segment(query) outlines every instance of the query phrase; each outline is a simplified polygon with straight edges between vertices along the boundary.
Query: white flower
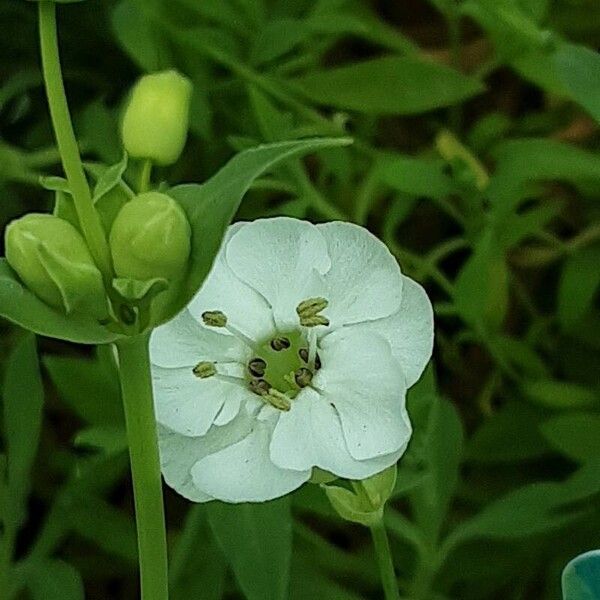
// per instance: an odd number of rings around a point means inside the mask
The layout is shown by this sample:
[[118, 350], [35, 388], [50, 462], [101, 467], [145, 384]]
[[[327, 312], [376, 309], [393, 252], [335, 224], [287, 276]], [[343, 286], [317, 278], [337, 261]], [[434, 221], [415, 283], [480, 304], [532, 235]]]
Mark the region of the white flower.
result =
[[210, 275], [190, 305], [172, 321], [156, 329], [151, 340], [151, 357], [157, 417], [159, 422], [162, 470], [167, 483], [185, 497], [199, 502], [217, 499], [229, 502], [263, 501], [284, 495], [309, 480], [314, 466], [347, 479], [364, 479], [394, 464], [406, 449], [412, 431], [405, 407], [405, 391], [418, 380], [431, 355], [433, 340], [433, 308], [421, 286], [404, 276], [384, 244], [360, 226], [338, 222], [316, 225], [289, 218], [274, 218], [231, 226]]

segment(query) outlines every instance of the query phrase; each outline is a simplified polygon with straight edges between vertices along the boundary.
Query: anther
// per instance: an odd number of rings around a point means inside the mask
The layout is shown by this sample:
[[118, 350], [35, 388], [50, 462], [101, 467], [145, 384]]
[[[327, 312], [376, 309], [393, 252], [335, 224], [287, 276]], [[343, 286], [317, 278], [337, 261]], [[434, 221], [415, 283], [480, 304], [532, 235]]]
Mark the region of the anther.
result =
[[228, 317], [221, 311], [216, 310], [214, 311], [204, 311], [201, 316], [203, 321], [206, 326], [213, 327], [224, 328], [250, 348], [258, 351], [258, 347], [255, 341], [232, 325], [228, 323]]
[[212, 327], [226, 327], [227, 323], [227, 316], [221, 311], [206, 311], [202, 313], [202, 319], [205, 325]]
[[289, 348], [291, 344], [290, 340], [285, 337], [275, 337], [270, 343], [271, 348], [276, 351], [281, 351]]
[[313, 373], [309, 369], [305, 367], [300, 367], [294, 374], [294, 378], [295, 382], [298, 386], [298, 387], [302, 388], [306, 387], [311, 384], [313, 377]]
[[322, 311], [328, 306], [328, 300], [321, 297], [315, 297], [303, 301], [297, 306], [296, 311], [299, 317], [301, 325], [305, 327], [325, 326], [329, 325], [329, 319], [319, 314]]
[[197, 364], [192, 370], [195, 376], [201, 379], [205, 379], [213, 376], [217, 374], [217, 372], [214, 362], [202, 361]]
[[264, 400], [276, 409], [288, 412], [291, 408], [291, 401], [285, 394], [274, 388], [270, 388], [267, 394], [263, 396]]
[[260, 358], [253, 358], [248, 364], [248, 369], [251, 375], [259, 378], [263, 376], [265, 372], [267, 365], [266, 361]]
[[[307, 348], [301, 348], [298, 353], [301, 359], [306, 363], [308, 363], [309, 359], [309, 352]], [[318, 370], [321, 368], [321, 360], [319, 354], [317, 353], [315, 357], [315, 369]]]
[[256, 394], [262, 396], [266, 395], [269, 391], [271, 387], [269, 383], [263, 379], [254, 379], [250, 381], [249, 386], [251, 391]]

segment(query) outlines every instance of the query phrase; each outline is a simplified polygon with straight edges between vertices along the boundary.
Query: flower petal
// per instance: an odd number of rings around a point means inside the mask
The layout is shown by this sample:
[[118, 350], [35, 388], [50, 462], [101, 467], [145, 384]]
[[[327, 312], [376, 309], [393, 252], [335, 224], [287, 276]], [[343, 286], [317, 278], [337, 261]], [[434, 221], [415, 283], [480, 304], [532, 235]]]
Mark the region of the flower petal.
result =
[[323, 397], [334, 406], [339, 414], [349, 453], [359, 461], [393, 453], [406, 446], [411, 435], [411, 429], [405, 409], [405, 377], [397, 360], [393, 357], [389, 342], [381, 336], [366, 329], [360, 331], [349, 328], [336, 331], [323, 339], [320, 353], [323, 366], [314, 379], [315, 388], [322, 390]]
[[219, 500], [235, 503], [244, 502], [260, 502], [270, 500], [284, 495], [299, 487], [311, 477], [311, 470], [302, 471], [281, 469], [271, 462], [269, 455], [269, 445], [275, 419], [269, 421], [254, 420], [251, 433], [240, 441], [202, 459], [193, 466], [191, 471], [194, 484], [198, 489]]
[[369, 460], [360, 461], [351, 456], [344, 438], [339, 416], [334, 407], [314, 390], [307, 388], [294, 400], [290, 411], [281, 415], [274, 431], [270, 448], [271, 460], [280, 467], [302, 471], [316, 466], [340, 477], [352, 479], [363, 479], [381, 471], [397, 461], [405, 448], [399, 449], [394, 453]]
[[410, 387], [419, 380], [432, 355], [434, 339], [434, 331], [433, 308], [424, 288], [408, 277], [404, 277], [404, 281], [402, 301], [400, 308], [396, 313], [386, 318], [375, 321], [352, 326], [352, 330], [378, 333], [387, 339], [391, 346], [393, 355], [399, 362], [406, 377], [407, 387]]
[[332, 266], [324, 276], [327, 289], [326, 297], [330, 300], [326, 314], [330, 319], [332, 327], [372, 320], [387, 316], [397, 311], [401, 303], [403, 279], [399, 265], [385, 244], [367, 230], [351, 223], [333, 222], [316, 226], [327, 242], [328, 252]]
[[283, 331], [298, 324], [298, 320], [295, 309], [301, 301], [322, 295], [324, 287], [320, 276], [330, 268], [326, 242], [315, 226], [307, 222], [285, 217], [256, 220], [246, 225], [232, 236], [226, 248], [226, 259], [229, 266], [236, 275], [264, 297], [272, 307], [277, 326]]
[[159, 425], [159, 441], [161, 468], [166, 483], [184, 497], [195, 502], [204, 502], [212, 500], [211, 496], [200, 490], [194, 485], [191, 472], [193, 466], [204, 457], [244, 438], [251, 431], [252, 419], [247, 413], [243, 412], [225, 427], [212, 427], [206, 435], [198, 437], [184, 436]]
[[[224, 312], [229, 322], [250, 338], [259, 341], [266, 338], [274, 333], [274, 326], [271, 308], [266, 300], [254, 289], [242, 281], [229, 267], [226, 260], [226, 249], [232, 237], [246, 229], [249, 224], [239, 223], [229, 228], [225, 239], [211, 271], [199, 291], [189, 304], [188, 308], [191, 314], [201, 323], [202, 312], [218, 310]], [[229, 335], [226, 330], [222, 329], [218, 331], [225, 335]]]
[[182, 435], [195, 436], [204, 435], [212, 425], [220, 411], [226, 407], [229, 414], [238, 412], [242, 402], [246, 400], [254, 402], [256, 397], [250, 390], [241, 385], [220, 380], [214, 377], [203, 379], [197, 378], [189, 367], [168, 369], [162, 367], [152, 366], [152, 376], [155, 402], [156, 418], [159, 423]]
[[229, 335], [223, 335], [214, 330], [203, 327], [198, 320], [191, 315], [188, 309], [185, 309], [172, 320], [158, 327], [153, 331], [150, 342], [150, 355], [152, 364], [162, 367], [192, 367], [202, 360], [219, 361], [237, 360], [242, 363], [247, 360], [247, 349], [239, 340]]

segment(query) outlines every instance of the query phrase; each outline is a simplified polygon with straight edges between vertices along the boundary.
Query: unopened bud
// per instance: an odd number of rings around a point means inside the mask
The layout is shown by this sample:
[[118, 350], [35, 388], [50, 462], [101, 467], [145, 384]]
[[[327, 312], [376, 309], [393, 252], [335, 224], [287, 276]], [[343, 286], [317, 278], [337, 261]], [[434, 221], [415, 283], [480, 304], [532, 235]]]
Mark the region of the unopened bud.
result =
[[97, 318], [105, 318], [108, 312], [107, 301], [101, 274], [95, 264], [83, 237], [73, 225], [57, 216], [46, 214], [31, 213], [13, 222], [7, 227], [5, 234], [6, 257], [9, 264], [30, 290], [46, 303], [67, 313], [78, 312], [87, 312]]
[[168, 165], [174, 163], [182, 152], [186, 140], [189, 120], [189, 109], [192, 91], [192, 85], [188, 79], [175, 71], [171, 70], [144, 76], [137, 82], [132, 91], [130, 100], [124, 115], [122, 125], [122, 136], [124, 146], [129, 155], [135, 158], [148, 159], [159, 165]]
[[110, 235], [110, 245], [115, 271], [118, 277], [140, 280], [147, 280], [155, 278], [163, 278], [169, 280], [179, 279], [187, 264], [191, 246], [191, 231], [186, 215], [177, 202], [165, 194], [157, 192], [149, 192], [137, 196], [124, 205], [114, 221]]

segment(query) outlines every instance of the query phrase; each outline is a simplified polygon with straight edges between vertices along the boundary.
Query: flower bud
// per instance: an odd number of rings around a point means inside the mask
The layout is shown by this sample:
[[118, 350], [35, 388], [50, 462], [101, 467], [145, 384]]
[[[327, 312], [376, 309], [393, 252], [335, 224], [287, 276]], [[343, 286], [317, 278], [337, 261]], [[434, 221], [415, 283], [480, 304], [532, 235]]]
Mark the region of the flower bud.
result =
[[113, 223], [110, 235], [110, 245], [115, 271], [118, 277], [140, 280], [147, 280], [159, 277], [172, 281], [180, 278], [189, 258], [191, 242], [191, 231], [186, 215], [177, 202], [165, 194], [157, 192], [147, 192], [136, 197], [123, 206]]
[[31, 291], [48, 304], [69, 313], [76, 311], [89, 313], [98, 318], [106, 317], [108, 313], [107, 301], [101, 273], [97, 268], [82, 236], [72, 224], [54, 215], [30, 213], [10, 223], [5, 232], [6, 258], [9, 264]]
[[148, 159], [159, 165], [169, 165], [177, 160], [185, 144], [189, 119], [189, 109], [192, 91], [192, 85], [188, 79], [175, 71], [167, 71], [143, 76], [133, 88], [122, 122], [122, 138], [125, 149], [129, 155], [135, 158]]

